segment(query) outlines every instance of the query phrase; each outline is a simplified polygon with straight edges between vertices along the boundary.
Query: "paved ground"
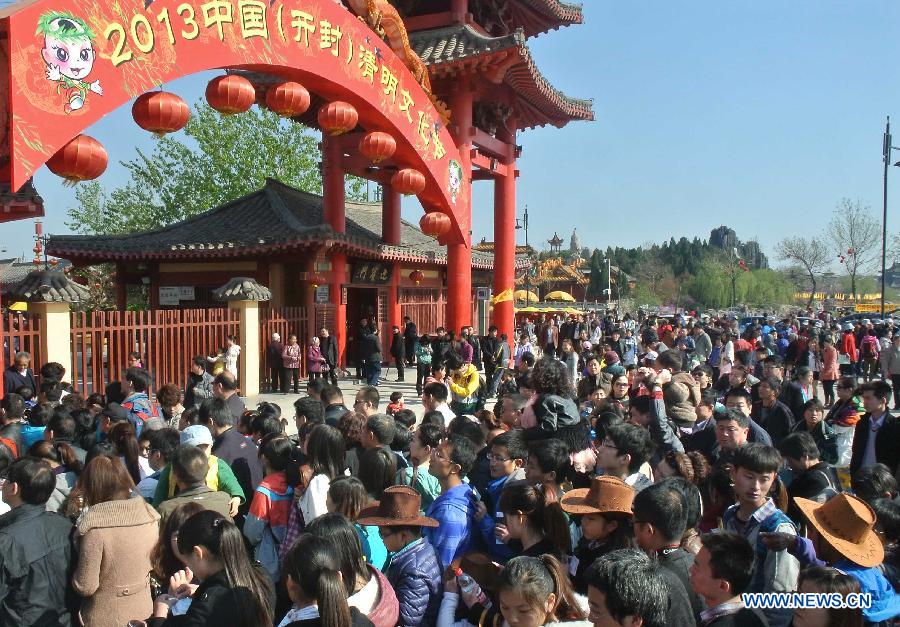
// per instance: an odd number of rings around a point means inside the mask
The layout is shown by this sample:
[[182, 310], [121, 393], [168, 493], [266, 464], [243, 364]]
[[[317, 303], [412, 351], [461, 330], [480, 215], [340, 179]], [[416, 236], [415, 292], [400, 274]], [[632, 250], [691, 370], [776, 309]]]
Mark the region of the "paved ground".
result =
[[[415, 388], [415, 368], [407, 369], [404, 382], [395, 382], [396, 376], [396, 369], [390, 368], [387, 379], [383, 377], [378, 387], [381, 398], [380, 411], [385, 412], [390, 394], [395, 391], [401, 391], [404, 395], [405, 407], [414, 411], [419, 419], [425, 412]], [[289, 418], [293, 418], [293, 403], [299, 398], [306, 396], [305, 391], [306, 381], [301, 381], [301, 394], [290, 393], [286, 394], [263, 392], [255, 396], [244, 398], [245, 405], [249, 408], [253, 408], [260, 402], [274, 402], [282, 408], [282, 415]], [[360, 385], [355, 378], [339, 380], [339, 385], [344, 395], [345, 406], [352, 408], [353, 400]], [[289, 429], [293, 430], [293, 420], [289, 420]]]

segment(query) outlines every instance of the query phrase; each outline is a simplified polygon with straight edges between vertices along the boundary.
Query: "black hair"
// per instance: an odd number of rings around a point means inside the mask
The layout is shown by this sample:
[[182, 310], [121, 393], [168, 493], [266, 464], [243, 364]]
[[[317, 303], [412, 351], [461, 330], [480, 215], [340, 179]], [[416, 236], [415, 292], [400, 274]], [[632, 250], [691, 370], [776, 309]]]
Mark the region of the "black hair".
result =
[[509, 484], [502, 490], [497, 509], [507, 515], [521, 513], [526, 517], [527, 525], [533, 529], [542, 533], [552, 544], [556, 550], [556, 555], [561, 557], [571, 553], [571, 540], [567, 519], [559, 503], [554, 487], [549, 484], [534, 487], [521, 481]]
[[343, 396], [342, 392], [338, 386], [328, 384], [330, 385], [324, 385], [321, 390], [319, 395], [323, 405], [328, 405], [336, 403], [343, 402]]
[[642, 415], [646, 415], [650, 413], [651, 403], [652, 398], [648, 395], [641, 396], [638, 396], [632, 399], [629, 404], [629, 408], [636, 411]]
[[851, 476], [851, 487], [854, 493], [860, 498], [871, 505], [877, 498], [896, 498], [898, 494], [898, 483], [890, 469], [885, 464], [877, 463], [871, 466], [861, 468]]
[[447, 440], [451, 448], [450, 457], [450, 463], [460, 465], [460, 478], [468, 476], [476, 462], [477, 452], [473, 443], [468, 439], [462, 436], [456, 435], [450, 435]]
[[691, 372], [695, 372], [699, 371], [704, 373], [710, 377], [712, 377], [714, 373], [711, 367], [707, 364], [698, 364], [693, 368]]
[[351, 615], [347, 600], [347, 591], [340, 575], [341, 565], [335, 548], [327, 539], [304, 533], [292, 546], [284, 561], [284, 577], [289, 577], [298, 585], [304, 597], [316, 600], [319, 610], [319, 617], [322, 627], [351, 627]]
[[205, 371], [207, 361], [205, 357], [200, 355], [192, 357], [192, 365], [203, 368]]
[[393, 415], [393, 419], [398, 426], [398, 430], [402, 429], [407, 430], [416, 423], [416, 417], [415, 412], [409, 409], [401, 409]]
[[498, 585], [498, 594], [506, 590], [513, 590], [530, 606], [543, 611], [550, 595], [555, 595], [556, 601], [550, 612], [551, 618], [550, 622], [564, 622], [585, 620], [586, 617], [577, 600], [566, 570], [558, 559], [548, 554], [538, 557], [521, 556], [511, 559], [500, 573]]
[[257, 413], [262, 416], [272, 417], [276, 419], [281, 419], [282, 411], [280, 405], [272, 402], [261, 402], [257, 404]]
[[728, 399], [734, 397], [738, 397], [746, 399], [748, 403], [748, 405], [752, 404], [752, 394], [743, 387], [738, 387], [736, 388], [730, 388], [726, 393], [724, 397], [724, 402], [727, 402]]
[[447, 430], [448, 433], [464, 437], [471, 441], [475, 447], [479, 450], [485, 446], [486, 442], [485, 435], [481, 428], [480, 424], [476, 423], [466, 416], [457, 416], [451, 422]]
[[651, 524], [660, 534], [664, 540], [674, 542], [680, 541], [686, 528], [686, 514], [681, 491], [670, 484], [660, 482], [648, 486], [635, 495], [633, 505], [634, 519]]
[[742, 428], [749, 428], [750, 418], [738, 410], [733, 408], [727, 409], [727, 408], [723, 411], [718, 411], [714, 412], [713, 417], [716, 423], [723, 421], [734, 421]]
[[209, 461], [207, 456], [199, 447], [184, 445], [179, 445], [173, 455], [171, 462], [172, 467], [171, 471], [177, 479], [189, 486], [193, 486], [204, 483], [209, 470]]
[[322, 379], [318, 379], [310, 378], [307, 383], [307, 390], [312, 393], [319, 395], [321, 394], [321, 390], [327, 385]]
[[167, 462], [171, 461], [174, 454], [180, 443], [180, 434], [177, 429], [167, 427], [159, 430], [146, 430], [142, 432], [141, 438], [148, 440], [151, 450], [156, 450], [160, 452], [162, 458]]
[[446, 427], [445, 426], [445, 420], [444, 416], [440, 411], [432, 410], [424, 413], [421, 421], [420, 426], [426, 424], [433, 424], [442, 428]]
[[323, 424], [314, 426], [309, 434], [308, 451], [308, 462], [313, 472], [313, 476], [320, 474], [326, 475], [329, 479], [333, 479], [343, 473], [345, 466], [345, 458], [346, 450], [343, 436], [337, 428]]
[[[682, 476], [673, 476], [662, 480], [660, 483], [666, 484], [679, 491], [683, 502], [685, 517], [685, 533], [689, 530], [695, 529], [699, 522], [701, 516], [702, 498], [699, 487], [693, 482]], [[701, 458], [705, 460], [701, 454], [697, 453]]]
[[226, 400], [221, 398], [212, 398], [204, 401], [199, 408], [199, 415], [201, 423], [211, 423], [220, 428], [234, 426], [235, 422], [234, 416]]
[[215, 376], [213, 383], [218, 384], [226, 391], [233, 391], [237, 390], [238, 386], [237, 380], [235, 378], [232, 374], [226, 371]]
[[606, 435], [615, 445], [619, 455], [629, 454], [631, 458], [628, 468], [629, 473], [637, 472], [641, 466], [649, 460], [653, 453], [655, 448], [647, 429], [628, 423], [609, 425], [606, 431]]
[[528, 454], [528, 449], [525, 439], [519, 431], [508, 431], [496, 436], [491, 443], [491, 447], [506, 447], [510, 459], [514, 460], [518, 459], [523, 461], [523, 463], [527, 460]]
[[672, 371], [673, 374], [680, 372], [684, 357], [683, 353], [679, 350], [675, 349], [670, 349], [659, 354], [656, 361], [660, 365]]
[[778, 450], [783, 456], [801, 460], [805, 457], [814, 460], [820, 458], [820, 451], [812, 435], [805, 431], [799, 431], [788, 434], [778, 445]]
[[53, 433], [54, 440], [58, 440], [70, 442], [74, 440], [76, 433], [76, 422], [68, 412], [64, 412], [56, 411], [51, 417], [46, 428]]
[[59, 382], [64, 377], [66, 370], [64, 366], [57, 362], [47, 362], [40, 367], [40, 375], [41, 379], [53, 379]]
[[387, 488], [395, 484], [397, 465], [394, 453], [383, 448], [365, 450], [359, 458], [359, 465], [358, 474], [369, 495], [376, 500], [380, 500], [383, 492]]
[[11, 449], [6, 444], [0, 443], [0, 478], [6, 478], [10, 467], [15, 460], [16, 459]]
[[195, 407], [187, 407], [182, 413], [179, 420], [184, 422], [186, 426], [191, 426], [201, 424], [201, 416], [199, 408]]
[[782, 464], [782, 458], [780, 453], [774, 447], [758, 443], [746, 443], [735, 450], [732, 462], [734, 469], [743, 468], [750, 471], [760, 473], [777, 473]]
[[382, 445], [389, 446], [393, 441], [396, 431], [396, 426], [393, 419], [385, 414], [374, 414], [368, 418], [366, 427], [374, 436], [377, 441]]
[[637, 549], [621, 549], [606, 554], [596, 560], [588, 570], [586, 576], [588, 585], [604, 593], [607, 613], [617, 622], [621, 624], [629, 616], [641, 617], [644, 627], [666, 627], [669, 602], [668, 586], [657, 565], [644, 553]]
[[564, 363], [549, 356], [546, 356], [536, 362], [530, 376], [530, 388], [535, 390], [537, 394], [550, 394], [565, 397], [573, 397], [573, 383], [570, 379], [567, 369]]
[[777, 398], [781, 391], [782, 381], [777, 378], [778, 377], [770, 376], [768, 377], [763, 377], [760, 381], [760, 385], [763, 384], [767, 385], [770, 389], [775, 394]]
[[424, 446], [428, 446], [435, 449], [440, 443], [446, 434], [444, 429], [441, 427], [432, 423], [423, 423], [418, 428], [416, 433], [420, 443]]
[[293, 449], [293, 445], [289, 436], [278, 434], [271, 434], [264, 437], [259, 446], [259, 454], [260, 459], [265, 458], [268, 462], [271, 469], [276, 472], [280, 472], [286, 470], [291, 460]]
[[249, 431], [252, 435], [257, 437], [261, 440], [269, 436], [282, 434], [283, 428], [281, 421], [279, 419], [267, 414], [257, 414], [251, 418]]
[[202, 546], [223, 562], [223, 569], [232, 594], [237, 595], [239, 601], [234, 604], [240, 614], [238, 623], [257, 625], [263, 627], [272, 627], [273, 609], [271, 603], [272, 591], [268, 575], [261, 569], [252, 565], [247, 554], [242, 533], [230, 519], [214, 511], [204, 510], [189, 517], [180, 528], [177, 543], [179, 554], [190, 554], [196, 546]]
[[389, 399], [391, 403], [395, 403], [399, 401], [403, 396], [403, 393], [400, 391], [395, 391], [390, 393]]
[[19, 420], [24, 417], [26, 408], [24, 399], [21, 395], [13, 393], [7, 393], [0, 402], [0, 408], [2, 408], [8, 420]]
[[454, 352], [449, 352], [446, 356], [444, 361], [445, 365], [448, 370], [456, 370], [463, 366], [463, 361], [460, 355]]
[[36, 427], [46, 427], [52, 415], [52, 408], [48, 405], [38, 405], [26, 411], [25, 418], [30, 425]]
[[875, 380], [862, 384], [858, 389], [858, 395], [861, 396], [866, 391], [872, 392], [876, 397], [886, 402], [890, 399], [892, 391], [890, 386], [884, 380]]
[[369, 385], [361, 386], [357, 391], [357, 395], [361, 395], [360, 398], [371, 405], [376, 411], [380, 403], [380, 395], [377, 387]]
[[536, 362], [536, 358], [535, 358], [534, 354], [529, 352], [530, 353], [525, 353], [521, 355], [520, 359], [520, 363], [524, 364], [526, 367], [530, 368], [534, 366]]
[[320, 424], [324, 423], [324, 404], [319, 400], [308, 396], [299, 399], [294, 402], [295, 415], [298, 417], [305, 417], [308, 422], [312, 424]]
[[433, 381], [433, 382], [426, 384], [423, 389], [423, 396], [427, 394], [427, 395], [431, 396], [437, 400], [439, 404], [447, 401], [449, 393], [447, 387], [444, 383]]
[[767, 357], [764, 361], [765, 364], [776, 367], [780, 368], [784, 368], [784, 360], [778, 355], [774, 354]]
[[534, 460], [543, 473], [555, 473], [555, 481], [560, 483], [567, 474], [571, 466], [568, 448], [564, 442], [555, 438], [533, 441], [529, 446], [529, 459]]
[[751, 581], [755, 556], [753, 548], [746, 538], [740, 534], [729, 532], [708, 533], [701, 536], [702, 545], [709, 552], [709, 565], [713, 577], [727, 581], [730, 585], [730, 596], [736, 596], [746, 591]]
[[[348, 596], [356, 593], [356, 580], [370, 581], [371, 575], [366, 565], [359, 533], [351, 520], [339, 513], [327, 513], [316, 518], [303, 530], [309, 534], [323, 539], [331, 544], [336, 553], [343, 578], [343, 583]], [[355, 483], [359, 485], [359, 480], [354, 477], [341, 477], [332, 483], [328, 493], [331, 496], [334, 485]]]
[[45, 505], [55, 489], [56, 483], [56, 477], [47, 461], [29, 457], [24, 457], [13, 462], [9, 467], [7, 473], [7, 482], [16, 484], [19, 489], [19, 496], [23, 502], [32, 505]]
[[127, 395], [120, 381], [112, 381], [104, 387], [104, 396], [106, 400], [106, 403], [110, 403], [114, 402], [119, 403], [123, 402]]
[[131, 385], [132, 389], [136, 392], [146, 392], [150, 389], [151, 379], [149, 373], [142, 368], [132, 367], [128, 367], [125, 373], [125, 378]]

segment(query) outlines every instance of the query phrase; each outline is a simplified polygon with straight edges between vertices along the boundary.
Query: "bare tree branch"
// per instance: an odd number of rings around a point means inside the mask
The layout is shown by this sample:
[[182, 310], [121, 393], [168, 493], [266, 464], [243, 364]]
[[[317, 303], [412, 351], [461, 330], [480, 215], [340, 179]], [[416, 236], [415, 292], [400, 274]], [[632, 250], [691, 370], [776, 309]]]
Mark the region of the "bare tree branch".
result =
[[838, 254], [844, 257], [843, 265], [851, 280], [851, 293], [857, 298], [857, 276], [874, 268], [880, 252], [881, 224], [873, 215], [869, 206], [862, 203], [858, 200], [854, 202], [845, 198], [840, 202], [827, 226], [827, 233]]
[[811, 291], [807, 307], [811, 307], [817, 288], [816, 275], [821, 273], [828, 263], [830, 256], [827, 246], [818, 238], [805, 238], [797, 236], [783, 239], [776, 244], [775, 250], [780, 259], [794, 263], [805, 271], [809, 278]]

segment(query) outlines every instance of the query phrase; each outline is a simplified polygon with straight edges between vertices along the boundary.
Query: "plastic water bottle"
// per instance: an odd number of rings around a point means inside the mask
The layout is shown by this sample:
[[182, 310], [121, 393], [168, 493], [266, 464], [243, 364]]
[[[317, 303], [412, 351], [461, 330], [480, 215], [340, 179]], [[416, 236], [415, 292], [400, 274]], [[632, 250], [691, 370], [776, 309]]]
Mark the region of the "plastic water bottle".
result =
[[457, 568], [455, 572], [457, 577], [461, 592], [465, 593], [474, 598], [476, 602], [487, 608], [491, 607], [491, 603], [477, 582], [470, 576], [464, 573], [461, 568]]

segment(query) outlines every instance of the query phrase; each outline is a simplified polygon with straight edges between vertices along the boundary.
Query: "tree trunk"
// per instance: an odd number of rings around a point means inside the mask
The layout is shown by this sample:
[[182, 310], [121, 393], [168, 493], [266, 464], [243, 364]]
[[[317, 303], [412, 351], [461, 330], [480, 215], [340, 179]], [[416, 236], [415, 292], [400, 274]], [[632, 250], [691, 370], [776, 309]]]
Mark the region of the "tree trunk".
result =
[[810, 277], [811, 281], [812, 289], [807, 305], [807, 309], [811, 309], [814, 300], [817, 287], [817, 284], [815, 279], [813, 273], [810, 273]]

